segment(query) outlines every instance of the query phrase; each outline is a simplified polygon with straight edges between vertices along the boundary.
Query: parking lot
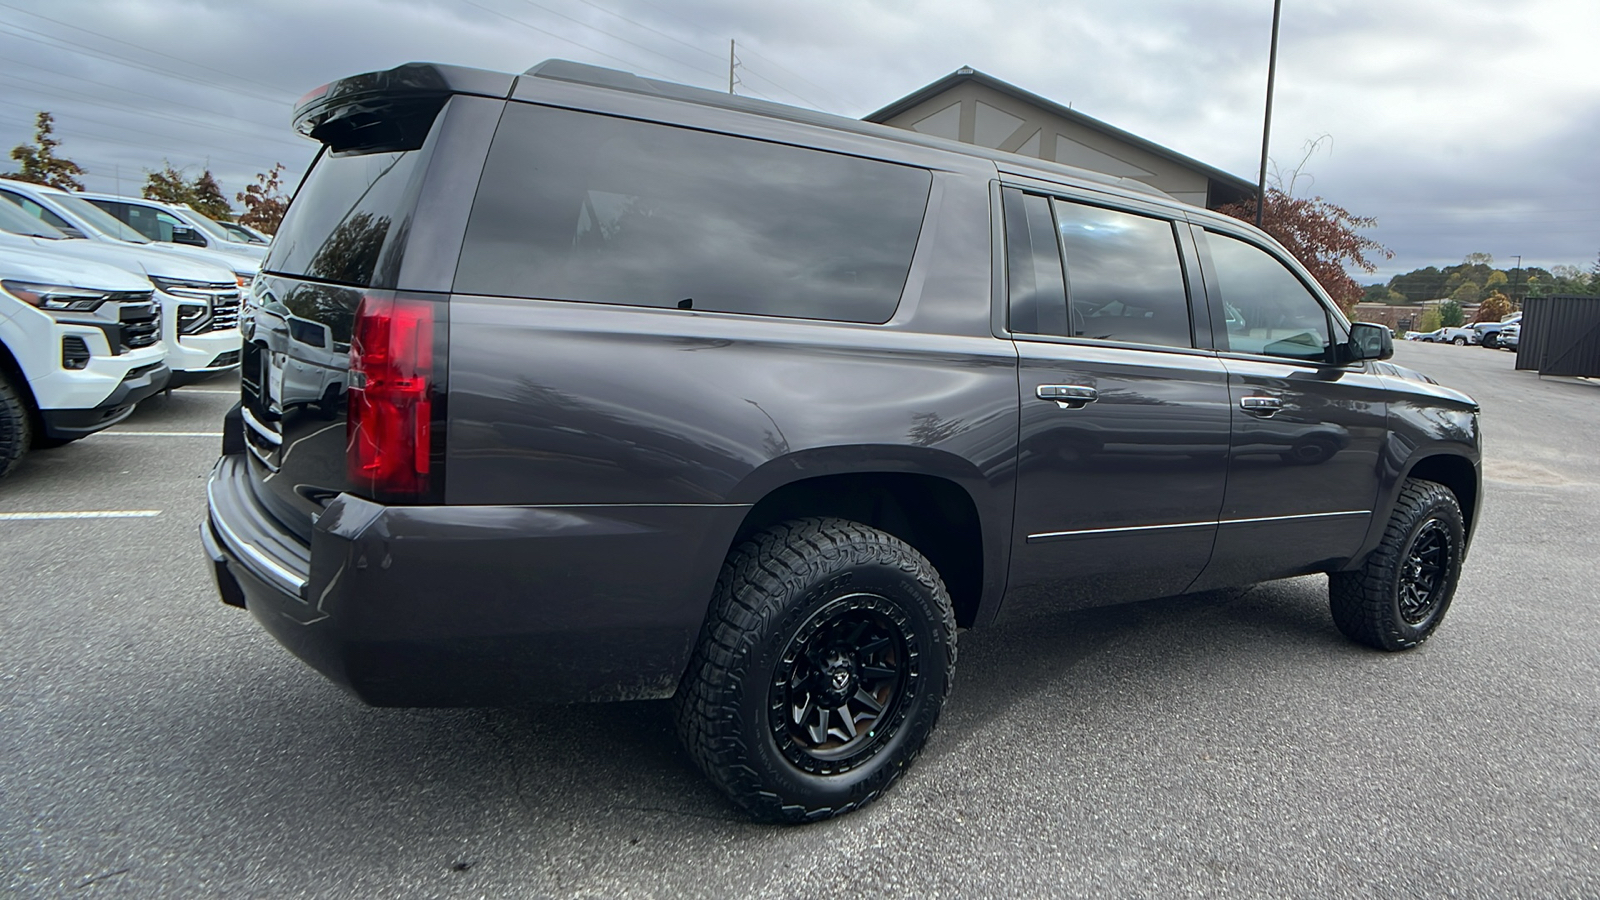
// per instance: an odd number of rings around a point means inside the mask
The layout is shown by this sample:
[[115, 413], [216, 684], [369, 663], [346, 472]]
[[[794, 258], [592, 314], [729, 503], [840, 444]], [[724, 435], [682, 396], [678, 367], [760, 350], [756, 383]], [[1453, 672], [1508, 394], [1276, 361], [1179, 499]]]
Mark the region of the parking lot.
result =
[[1600, 895], [1600, 542], [1600, 383], [1515, 372], [1510, 352], [1402, 342], [1395, 360], [1473, 394], [1483, 405], [1485, 506], [1452, 611], [1438, 635], [1417, 651], [1385, 656], [1346, 643], [1329, 621], [1323, 577], [1049, 618], [962, 634], [956, 690], [920, 763], [881, 803], [839, 820], [792, 829], [750, 824], [693, 770], [673, 736], [666, 702], [494, 710], [385, 710], [365, 708], [286, 653], [243, 612], [218, 603], [195, 532], [205, 510], [203, 486], [237, 382], [223, 379], [151, 399], [126, 423], [62, 449], [34, 453], [0, 487], [0, 893], [17, 897], [1002, 896], [1178, 896], [1571, 897]]

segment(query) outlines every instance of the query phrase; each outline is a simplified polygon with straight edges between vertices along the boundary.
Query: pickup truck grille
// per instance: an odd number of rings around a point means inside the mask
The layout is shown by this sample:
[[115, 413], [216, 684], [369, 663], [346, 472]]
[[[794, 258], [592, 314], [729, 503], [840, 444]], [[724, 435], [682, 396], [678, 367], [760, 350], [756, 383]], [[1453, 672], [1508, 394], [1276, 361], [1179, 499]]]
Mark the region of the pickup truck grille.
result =
[[241, 302], [241, 296], [237, 283], [216, 283], [181, 281], [172, 279], [152, 278], [153, 283], [166, 294], [185, 300], [206, 302], [205, 318], [193, 327], [186, 326], [184, 320], [179, 321], [180, 331], [184, 334], [199, 334], [230, 329], [238, 326]]
[[204, 331], [219, 331], [238, 327], [241, 301], [239, 290], [235, 289], [230, 292], [214, 295], [212, 302], [212, 317]]
[[160, 340], [160, 309], [153, 304], [128, 304], [121, 307], [119, 320], [121, 325], [121, 348], [127, 350], [149, 347]]

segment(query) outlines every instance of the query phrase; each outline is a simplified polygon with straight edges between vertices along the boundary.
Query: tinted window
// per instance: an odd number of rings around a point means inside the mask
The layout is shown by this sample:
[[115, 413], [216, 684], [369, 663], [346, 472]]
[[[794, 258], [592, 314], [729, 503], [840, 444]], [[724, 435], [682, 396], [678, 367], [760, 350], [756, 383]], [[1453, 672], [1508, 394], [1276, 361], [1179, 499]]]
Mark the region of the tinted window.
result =
[[295, 195], [262, 270], [357, 286], [394, 287], [423, 166], [419, 164], [429, 148], [412, 151], [347, 155], [322, 154]]
[[873, 322], [887, 321], [899, 303], [932, 181], [924, 170], [759, 141], [522, 104], [510, 104], [499, 127], [474, 204], [454, 288], [469, 293]]
[[68, 213], [85, 222], [93, 229], [122, 241], [137, 243], [150, 243], [145, 237], [96, 206], [80, 197], [66, 194], [51, 195], [50, 200]]
[[1057, 200], [1055, 210], [1065, 258], [1071, 329], [1074, 336], [1182, 347], [1193, 346], [1187, 295], [1174, 228], [1169, 221]]
[[1025, 195], [1013, 188], [1004, 191], [1004, 207], [1006, 222], [1006, 244], [1008, 263], [1009, 329], [1018, 333], [1068, 335], [1067, 310], [1059, 247], [1048, 199], [1034, 195]]
[[1226, 337], [1219, 335], [1220, 349], [1308, 360], [1326, 360], [1330, 343], [1327, 311], [1290, 269], [1264, 250], [1236, 239], [1208, 232], [1207, 237], [1214, 284], [1221, 301]]

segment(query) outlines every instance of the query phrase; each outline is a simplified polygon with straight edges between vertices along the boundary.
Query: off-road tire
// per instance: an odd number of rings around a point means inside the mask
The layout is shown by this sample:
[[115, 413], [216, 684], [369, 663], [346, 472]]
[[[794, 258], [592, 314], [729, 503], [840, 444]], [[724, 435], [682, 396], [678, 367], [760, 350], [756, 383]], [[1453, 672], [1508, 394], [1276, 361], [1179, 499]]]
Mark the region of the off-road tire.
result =
[[[1351, 640], [1386, 652], [1412, 648], [1427, 640], [1441, 622], [1454, 596], [1465, 551], [1465, 532], [1461, 510], [1454, 493], [1439, 483], [1407, 478], [1379, 545], [1358, 570], [1329, 575], [1330, 608], [1336, 627]], [[1419, 591], [1419, 578], [1427, 581], [1427, 591]]]
[[32, 427], [27, 405], [3, 371], [0, 371], [0, 477], [4, 477], [29, 449], [32, 441]]
[[[936, 723], [951, 684], [956, 657], [954, 616], [948, 592], [933, 565], [906, 543], [877, 529], [838, 518], [805, 518], [770, 527], [737, 546], [723, 565], [699, 643], [674, 699], [677, 730], [690, 757], [714, 784], [757, 820], [784, 823], [815, 821], [854, 811], [881, 796], [915, 760]], [[860, 694], [850, 693], [837, 710], [828, 707], [824, 691], [859, 689], [877, 698], [878, 710], [850, 706]], [[816, 739], [817, 715], [826, 730], [832, 713], [836, 726]], [[852, 724], [845, 726], [837, 711], [844, 708]]]

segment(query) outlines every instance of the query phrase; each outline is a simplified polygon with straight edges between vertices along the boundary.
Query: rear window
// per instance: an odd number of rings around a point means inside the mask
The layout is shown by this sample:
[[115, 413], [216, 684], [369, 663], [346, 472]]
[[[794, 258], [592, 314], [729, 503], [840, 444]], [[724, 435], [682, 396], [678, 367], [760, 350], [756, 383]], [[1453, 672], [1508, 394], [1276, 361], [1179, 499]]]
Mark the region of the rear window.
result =
[[454, 288], [466, 293], [880, 323], [891, 318], [904, 287], [932, 182], [926, 170], [779, 144], [525, 104], [510, 104], [499, 127], [474, 204]]
[[420, 164], [431, 151], [431, 140], [420, 149], [400, 152], [334, 154], [322, 152], [292, 201], [263, 266], [263, 271], [361, 287], [394, 288], [405, 240], [425, 165]]

